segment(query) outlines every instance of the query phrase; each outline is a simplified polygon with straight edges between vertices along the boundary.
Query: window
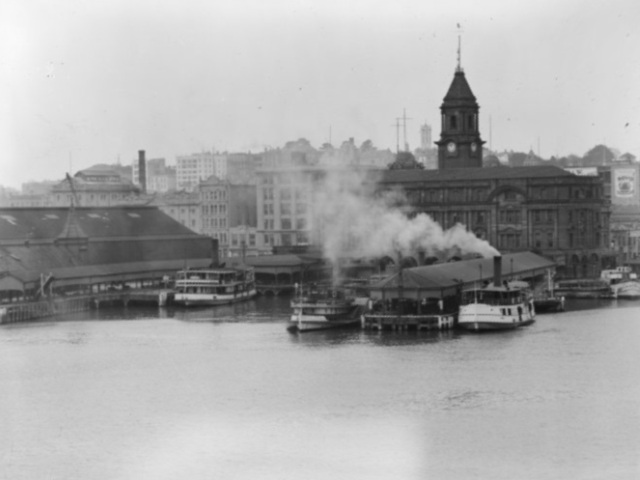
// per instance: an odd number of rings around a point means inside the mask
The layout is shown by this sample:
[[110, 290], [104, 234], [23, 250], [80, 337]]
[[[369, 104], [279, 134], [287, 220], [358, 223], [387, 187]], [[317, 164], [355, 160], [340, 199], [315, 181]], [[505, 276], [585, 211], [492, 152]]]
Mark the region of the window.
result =
[[281, 229], [286, 230], [290, 230], [291, 228], [291, 219], [289, 218], [282, 218], [281, 221]]
[[457, 116], [455, 115], [451, 115], [450, 118], [450, 129], [457, 129]]
[[306, 219], [304, 218], [297, 218], [296, 221], [296, 230], [305, 230], [306, 228]]
[[280, 198], [283, 200], [290, 200], [291, 198], [291, 189], [289, 188], [282, 188], [280, 191]]
[[280, 206], [280, 211], [281, 215], [291, 215], [291, 204], [287, 203], [281, 203]]

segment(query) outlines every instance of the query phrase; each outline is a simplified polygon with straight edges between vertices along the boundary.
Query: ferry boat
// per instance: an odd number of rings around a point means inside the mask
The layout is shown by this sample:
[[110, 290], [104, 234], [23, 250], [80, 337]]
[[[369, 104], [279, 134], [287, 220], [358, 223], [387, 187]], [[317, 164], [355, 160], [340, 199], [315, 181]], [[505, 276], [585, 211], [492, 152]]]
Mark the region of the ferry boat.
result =
[[554, 289], [554, 283], [552, 279], [552, 274], [551, 270], [547, 270], [547, 282], [546, 287], [534, 289], [534, 304], [536, 313], [553, 312], [559, 312], [564, 311], [565, 307], [564, 305], [565, 301], [564, 297], [556, 295]]
[[190, 268], [179, 271], [176, 275], [175, 285], [174, 302], [187, 306], [211, 306], [234, 303], [250, 299], [256, 296], [257, 292], [253, 267], [240, 267], [238, 268]]
[[289, 332], [304, 332], [354, 326], [359, 325], [362, 308], [366, 305], [367, 298], [358, 298], [350, 291], [340, 288], [312, 285], [306, 288], [296, 284], [296, 294], [291, 302], [292, 312], [288, 327]]
[[640, 298], [640, 281], [638, 281], [637, 275], [631, 271], [631, 267], [627, 266], [620, 266], [615, 269], [602, 270], [601, 275], [601, 279], [608, 282], [612, 298], [624, 298], [635, 299]]
[[494, 257], [494, 278], [493, 282], [476, 289], [463, 291], [458, 314], [458, 327], [472, 331], [484, 331], [514, 329], [535, 322], [535, 310], [533, 297], [527, 283], [521, 281], [501, 282], [501, 270], [500, 257]]
[[609, 283], [601, 279], [574, 279], [570, 280], [561, 280], [556, 282], [554, 288], [554, 294], [568, 298], [594, 299], [607, 298], [611, 297], [611, 289]]

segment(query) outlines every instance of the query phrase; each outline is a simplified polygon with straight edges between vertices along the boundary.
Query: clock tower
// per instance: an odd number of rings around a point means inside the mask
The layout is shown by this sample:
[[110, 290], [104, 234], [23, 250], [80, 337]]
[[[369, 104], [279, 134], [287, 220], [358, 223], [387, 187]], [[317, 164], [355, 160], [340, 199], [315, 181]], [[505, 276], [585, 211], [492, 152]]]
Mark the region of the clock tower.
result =
[[469, 167], [482, 167], [482, 146], [485, 142], [481, 140], [479, 129], [479, 107], [475, 97], [465, 77], [464, 72], [460, 65], [460, 45], [458, 51], [458, 64], [452, 82], [440, 108], [441, 112], [441, 133], [440, 140], [435, 142], [438, 147], [438, 169]]

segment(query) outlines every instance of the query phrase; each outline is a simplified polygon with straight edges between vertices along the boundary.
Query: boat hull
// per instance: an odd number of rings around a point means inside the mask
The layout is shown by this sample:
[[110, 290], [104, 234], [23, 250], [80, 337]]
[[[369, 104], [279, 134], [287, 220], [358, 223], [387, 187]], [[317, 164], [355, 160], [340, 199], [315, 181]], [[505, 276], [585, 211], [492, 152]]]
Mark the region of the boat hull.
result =
[[359, 314], [359, 307], [354, 303], [340, 303], [328, 301], [328, 302], [305, 303], [303, 302], [292, 302], [293, 312], [290, 318], [288, 329], [289, 331], [304, 332], [337, 328], [341, 328], [358, 325], [360, 323]]
[[611, 289], [613, 298], [622, 299], [640, 299], [640, 282], [632, 281], [611, 285]]
[[458, 327], [465, 330], [474, 331], [478, 332], [483, 331], [511, 330], [524, 326], [531, 325], [535, 320], [535, 310], [532, 301], [528, 304], [517, 304], [496, 306], [478, 303], [466, 305], [462, 306], [458, 314]]
[[458, 327], [464, 330], [473, 331], [478, 332], [489, 331], [512, 330], [520, 327], [526, 325], [523, 323], [508, 323], [504, 322], [484, 321], [467, 321], [460, 323], [458, 323]]
[[239, 293], [235, 295], [214, 294], [202, 293], [174, 293], [174, 300], [175, 303], [189, 307], [194, 306], [213, 306], [237, 303], [251, 299], [257, 295], [257, 290], [250, 290], [248, 291]]
[[297, 319], [292, 318], [287, 328], [291, 332], [306, 332], [342, 328], [355, 327], [360, 325], [360, 318], [352, 318], [336, 320], [330, 320], [323, 317], [313, 317], [307, 316], [303, 318]]

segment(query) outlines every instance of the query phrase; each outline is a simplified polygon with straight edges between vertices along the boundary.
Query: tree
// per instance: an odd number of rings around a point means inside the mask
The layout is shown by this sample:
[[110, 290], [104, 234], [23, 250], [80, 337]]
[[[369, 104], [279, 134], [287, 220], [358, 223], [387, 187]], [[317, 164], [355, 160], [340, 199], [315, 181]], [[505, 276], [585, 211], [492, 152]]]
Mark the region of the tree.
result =
[[411, 152], [403, 151], [397, 154], [394, 162], [390, 164], [388, 168], [391, 170], [408, 169], [424, 169], [424, 165], [423, 165], [416, 160], [414, 155]]
[[369, 139], [363, 142], [360, 148], [361, 151], [365, 151], [372, 150], [375, 148], [372, 141]]
[[594, 147], [587, 152], [583, 157], [583, 166], [596, 166], [603, 165], [609, 163], [615, 159], [615, 156], [609, 148], [604, 145], [600, 144]]

